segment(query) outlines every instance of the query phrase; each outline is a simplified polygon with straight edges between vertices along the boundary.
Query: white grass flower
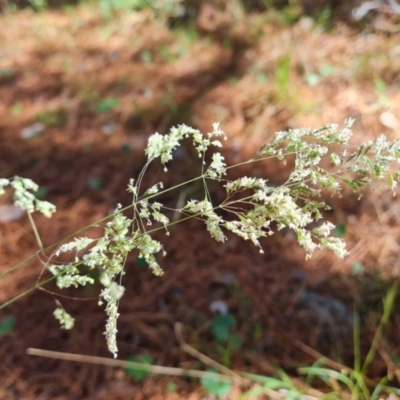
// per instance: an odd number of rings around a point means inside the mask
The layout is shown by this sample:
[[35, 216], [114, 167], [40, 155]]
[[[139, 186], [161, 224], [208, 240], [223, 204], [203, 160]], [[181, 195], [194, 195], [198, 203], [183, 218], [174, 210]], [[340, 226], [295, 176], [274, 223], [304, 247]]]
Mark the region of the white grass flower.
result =
[[54, 317], [58, 320], [62, 329], [69, 330], [73, 328], [75, 321], [73, 317], [69, 314], [63, 309], [63, 308], [59, 307], [53, 312]]
[[212, 161], [206, 173], [206, 176], [211, 178], [214, 179], [218, 179], [222, 178], [223, 175], [226, 175], [226, 165], [224, 161], [224, 157], [219, 153], [217, 152], [212, 155]]
[[[349, 152], [346, 148], [342, 153], [336, 153], [338, 147], [347, 147], [351, 134], [352, 120], [348, 120], [342, 129], [333, 123], [318, 129], [299, 128], [277, 133], [272, 141], [261, 147], [251, 162], [257, 162], [273, 157], [284, 162], [293, 158], [294, 169], [285, 183], [280, 186], [269, 185], [265, 178], [244, 176], [232, 181], [226, 180], [227, 165], [222, 154], [218, 152], [212, 153], [210, 167], [197, 178], [197, 182], [204, 182], [204, 200], [191, 199], [179, 210], [186, 215], [184, 219], [192, 217], [204, 220], [211, 237], [220, 242], [228, 240], [222, 230], [227, 229], [245, 240], [250, 241], [263, 252], [260, 240], [273, 234], [277, 230], [286, 228], [295, 232], [299, 243], [305, 250], [308, 259], [317, 249], [327, 249], [334, 252], [338, 257], [345, 257], [348, 253], [343, 239], [330, 236], [334, 226], [331, 222], [324, 222], [316, 228], [311, 228], [310, 224], [323, 218], [323, 211], [330, 209], [326, 203], [318, 199], [323, 189], [341, 197], [342, 185], [348, 185], [357, 193], [374, 180], [385, 179], [386, 184], [394, 191], [400, 180], [400, 172], [392, 169], [393, 164], [400, 163], [400, 141], [390, 143], [384, 135]], [[126, 288], [117, 283], [125, 273], [125, 263], [130, 252], [137, 251], [155, 275], [164, 274], [157, 260], [159, 253], [166, 255], [162, 243], [152, 238], [151, 233], [159, 228], [167, 229], [172, 224], [163, 211], [169, 209], [160, 202], [152, 201], [163, 187], [162, 183], [153, 184], [145, 193], [140, 193], [140, 186], [131, 178], [127, 190], [134, 196], [131, 206], [132, 218], [125, 216], [119, 204], [105, 225], [103, 236], [96, 240], [82, 237], [60, 246], [56, 252], [56, 256], [66, 252], [74, 251], [75, 262], [63, 265], [49, 265], [48, 270], [55, 276], [58, 287], [65, 288], [93, 283], [94, 279], [81, 274], [80, 264], [100, 271], [100, 283], [104, 286], [99, 297], [99, 305], [106, 303], [105, 310], [108, 317], [105, 332], [108, 348], [115, 358], [118, 354], [117, 335], [118, 304]], [[166, 136], [156, 133], [150, 136], [145, 152], [148, 160], [137, 182], [142, 182], [145, 171], [151, 161], [159, 158], [165, 169], [183, 139], [191, 139], [196, 151], [203, 163], [211, 146], [222, 147], [221, 138], [226, 140], [226, 135], [215, 122], [212, 132], [205, 136], [198, 130], [185, 125], [174, 126]], [[36, 199], [34, 193], [39, 186], [30, 179], [15, 177], [11, 179], [0, 179], [0, 194], [4, 194], [7, 185], [14, 189], [14, 203], [28, 212], [39, 211], [49, 218], [56, 208], [50, 203]], [[212, 204], [212, 197], [207, 186], [207, 178], [222, 181], [226, 190], [226, 199], [217, 205]], [[73, 318], [60, 307], [53, 313], [64, 329], [69, 329], [73, 324]], [[145, 223], [159, 225], [148, 232]], [[332, 170], [328, 170], [324, 161], [330, 159]], [[181, 183], [172, 188], [165, 189], [162, 193], [185, 185]], [[195, 178], [185, 183], [195, 182]], [[222, 210], [224, 218], [218, 214]], [[86, 254], [78, 255], [85, 250]]]

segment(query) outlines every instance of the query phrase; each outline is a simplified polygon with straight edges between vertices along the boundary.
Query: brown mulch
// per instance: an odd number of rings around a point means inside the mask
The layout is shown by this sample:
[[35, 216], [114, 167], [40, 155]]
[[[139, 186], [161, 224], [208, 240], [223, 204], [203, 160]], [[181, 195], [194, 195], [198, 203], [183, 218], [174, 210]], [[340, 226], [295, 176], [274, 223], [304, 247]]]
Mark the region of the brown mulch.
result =
[[[187, 123], [207, 132], [217, 120], [230, 137], [226, 156], [235, 163], [247, 159], [278, 130], [304, 126], [315, 127], [356, 117], [354, 143], [365, 141], [384, 133], [394, 140], [399, 130], [399, 36], [385, 33], [363, 34], [339, 23], [333, 33], [313, 28], [307, 18], [292, 26], [282, 26], [263, 14], [250, 15], [230, 28], [198, 26], [197, 30], [170, 29], [149, 13], [125, 14], [108, 21], [91, 8], [81, 7], [71, 14], [58, 12], [35, 14], [27, 11], [0, 18], [0, 177], [18, 175], [33, 178], [47, 193], [45, 198], [57, 205], [58, 211], [51, 220], [34, 216], [45, 247], [109, 214], [118, 203], [130, 204], [126, 186], [130, 178], [137, 177], [145, 160], [143, 152], [148, 136], [156, 130], [163, 134], [174, 124]], [[365, 319], [362, 329], [362, 351], [367, 351], [381, 312], [381, 300], [388, 286], [380, 277], [398, 276], [399, 201], [381, 188], [365, 193], [360, 201], [353, 195], [347, 201], [329, 200], [334, 208], [327, 217], [345, 225], [350, 256], [342, 261], [323, 251], [307, 261], [290, 233], [280, 232], [263, 243], [265, 255], [232, 235], [224, 245], [214, 242], [198, 220], [173, 227], [169, 238], [159, 234], [168, 254], [161, 262], [166, 274], [161, 278], [155, 277], [132, 256], [127, 262], [126, 293], [121, 302], [118, 339], [121, 360], [148, 351], [158, 365], [200, 369], [205, 366], [179, 348], [173, 324], [182, 322], [186, 341], [208, 356], [220, 361], [218, 350], [210, 332], [212, 300], [223, 300], [238, 323], [233, 330], [244, 338], [244, 349], [233, 354], [231, 369], [271, 375], [278, 365], [294, 376], [298, 366], [311, 364], [322, 355], [350, 366], [353, 358], [352, 319], [354, 302]], [[197, 381], [182, 378], [150, 376], [143, 384], [132, 381], [122, 369], [32, 357], [25, 354], [28, 347], [109, 357], [103, 336], [105, 317], [95, 298], [100, 288], [96, 286], [69, 292], [67, 299], [38, 290], [0, 311], [0, 316], [15, 315], [16, 325], [12, 332], [0, 339], [0, 398], [5, 399], [205, 399]], [[1, 273], [36, 252], [37, 246], [26, 219], [0, 224]], [[43, 255], [0, 280], [0, 304], [33, 287], [46, 264]], [[198, 170], [197, 158], [185, 146], [165, 175], [157, 165], [150, 168], [146, 185], [161, 179], [170, 186], [194, 175]], [[61, 331], [52, 315], [56, 297], [76, 319], [76, 327], [70, 332]], [[288, 173], [284, 166], [278, 163], [265, 168], [258, 166], [247, 173], [266, 174], [275, 183]], [[38, 121], [46, 121], [43, 135], [23, 141], [20, 130]], [[396, 312], [393, 326], [387, 327], [387, 345], [395, 355], [399, 340]], [[289, 86], [279, 83], [278, 72], [288, 54], [290, 62]], [[386, 373], [387, 364], [378, 358], [371, 369], [371, 378], [378, 379]], [[352, 265], [361, 262], [372, 279], [352, 276]], [[174, 208], [180, 194], [164, 198], [169, 207]], [[305, 77], [316, 74], [319, 81], [314, 87]], [[178, 383], [177, 394], [167, 391], [170, 382]], [[100, 236], [102, 228], [93, 228], [88, 234]], [[8, 202], [9, 197], [1, 197], [1, 204]], [[45, 288], [59, 293], [51, 284]], [[104, 107], [104, 100], [114, 100]]]

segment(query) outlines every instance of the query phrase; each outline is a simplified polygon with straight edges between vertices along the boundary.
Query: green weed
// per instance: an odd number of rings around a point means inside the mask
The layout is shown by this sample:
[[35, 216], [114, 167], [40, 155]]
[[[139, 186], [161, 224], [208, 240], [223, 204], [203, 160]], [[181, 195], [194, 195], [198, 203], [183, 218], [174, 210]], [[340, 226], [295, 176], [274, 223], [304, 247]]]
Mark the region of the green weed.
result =
[[13, 330], [15, 323], [15, 316], [13, 315], [7, 315], [0, 320], [0, 337], [7, 335], [7, 334]]
[[211, 327], [211, 331], [213, 335], [216, 340], [216, 346], [219, 353], [222, 358], [222, 362], [225, 367], [230, 368], [231, 362], [231, 358], [234, 352], [239, 349], [243, 346], [243, 341], [242, 337], [238, 335], [232, 334], [231, 330], [235, 327], [236, 321], [234, 317], [230, 314], [220, 314], [213, 319]]
[[[127, 366], [125, 370], [127, 375], [137, 381], [141, 381], [145, 379], [150, 373], [151, 372], [141, 369], [139, 369], [132, 367]], [[140, 363], [146, 365], [153, 365], [154, 361], [151, 355], [147, 353], [146, 353], [141, 354], [143, 355], [130, 357], [126, 360], [130, 362]]]
[[365, 271], [365, 267], [363, 263], [359, 261], [355, 261], [357, 262], [353, 263], [351, 267], [353, 272], [355, 275], [359, 275], [363, 273]]
[[65, 125], [67, 121], [67, 116], [65, 111], [60, 108], [56, 108], [56, 109], [43, 112], [39, 113], [35, 116], [35, 121], [43, 123], [49, 126], [56, 126], [60, 127]]
[[48, 4], [47, 0], [28, 0], [30, 4], [31, 4], [35, 11], [42, 12], [47, 10], [48, 8]]
[[314, 23], [316, 27], [325, 30], [332, 28], [332, 9], [329, 7], [324, 7], [321, 11], [317, 12], [313, 17]]
[[366, 376], [382, 343], [384, 329], [387, 324], [392, 313], [398, 290], [398, 285], [395, 281], [387, 292], [383, 304], [383, 313], [373, 339], [369, 350], [363, 362], [361, 358], [360, 343], [360, 318], [357, 312], [354, 312], [353, 323], [354, 364], [352, 369], [345, 367], [338, 371], [331, 368], [323, 367], [326, 360], [322, 359], [310, 367], [299, 368], [298, 372], [307, 376], [307, 384], [312, 385], [314, 377], [317, 377], [333, 390], [329, 395], [339, 399], [342, 393], [349, 391], [353, 400], [378, 400], [382, 394], [392, 394], [400, 395], [400, 389], [388, 386], [388, 377], [382, 378], [380, 382], [372, 381]]
[[118, 106], [119, 102], [119, 100], [115, 98], [106, 98], [98, 103], [96, 108], [98, 113], [107, 113], [111, 111]]
[[282, 99], [282, 100], [286, 99], [289, 95], [289, 91], [291, 86], [290, 83], [291, 63], [291, 59], [290, 55], [284, 55], [278, 62], [275, 73], [275, 81], [277, 85], [277, 91], [278, 99]]
[[319, 72], [308, 72], [304, 74], [304, 78], [307, 83], [311, 86], [315, 86], [319, 84], [325, 78], [332, 76], [333, 72], [333, 69], [331, 65], [327, 64], [322, 66], [321, 66], [318, 71]]
[[178, 392], [177, 391], [178, 387], [176, 383], [172, 382], [169, 382], [167, 385], [167, 389], [166, 387], [167, 392], [172, 393]]
[[[291, 400], [312, 399], [338, 400], [350, 398], [354, 400], [376, 400], [381, 399], [383, 395], [400, 395], [400, 389], [388, 385], [388, 377], [384, 377], [378, 382], [370, 380], [367, 376], [368, 371], [379, 349], [384, 343], [383, 334], [394, 308], [394, 304], [398, 291], [398, 285], [396, 281], [388, 290], [383, 301], [383, 310], [381, 318], [369, 351], [366, 357], [362, 361], [360, 347], [360, 318], [357, 312], [354, 312], [353, 326], [354, 352], [354, 364], [352, 369], [336, 363], [336, 370], [328, 360], [322, 357], [309, 367], [298, 368], [298, 373], [305, 376], [305, 382], [292, 378], [282, 369], [276, 368], [275, 376], [266, 376], [243, 372], [234, 372], [203, 355], [186, 344], [181, 342], [182, 349], [197, 357], [202, 361], [213, 366], [204, 371], [165, 367], [155, 365], [152, 357], [147, 353], [130, 358], [126, 361], [103, 359], [97, 357], [79, 356], [80, 361], [87, 361], [100, 363], [104, 360], [104, 365], [123, 366], [128, 376], [138, 381], [142, 381], [151, 373], [198, 378], [202, 387], [208, 394], [221, 398], [230, 394], [234, 381], [247, 388], [236, 400], [248, 400], [264, 395], [274, 398], [282, 398]], [[212, 325], [212, 331], [217, 341], [227, 342], [232, 337], [231, 330], [236, 323], [232, 316], [226, 315], [215, 318]], [[29, 354], [51, 356], [48, 351], [35, 351], [30, 349]], [[175, 392], [177, 388], [176, 383], [168, 383], [167, 392]], [[315, 383], [316, 379], [323, 382], [328, 390], [321, 391], [321, 383]], [[67, 355], [64, 359], [74, 359], [74, 355]], [[395, 362], [399, 362], [396, 357], [392, 357]], [[313, 387], [320, 389], [309, 389]]]
[[379, 105], [383, 108], [387, 108], [390, 107], [390, 101], [386, 94], [387, 86], [385, 82], [381, 77], [375, 76], [374, 79], [374, 84], [376, 93], [377, 93]]
[[[220, 397], [224, 396], [229, 394], [231, 389], [232, 384], [230, 380], [222, 378], [216, 379], [212, 377], [206, 375], [200, 379], [201, 384], [207, 393]], [[215, 370], [217, 369], [211, 368], [206, 371], [208, 372], [215, 373], [219, 371]]]
[[21, 114], [23, 110], [23, 106], [21, 102], [16, 102], [11, 108], [11, 113], [15, 116], [17, 116]]
[[338, 223], [335, 228], [333, 232], [333, 234], [335, 237], [339, 237], [341, 238], [345, 236], [346, 232], [346, 225], [343, 223]]

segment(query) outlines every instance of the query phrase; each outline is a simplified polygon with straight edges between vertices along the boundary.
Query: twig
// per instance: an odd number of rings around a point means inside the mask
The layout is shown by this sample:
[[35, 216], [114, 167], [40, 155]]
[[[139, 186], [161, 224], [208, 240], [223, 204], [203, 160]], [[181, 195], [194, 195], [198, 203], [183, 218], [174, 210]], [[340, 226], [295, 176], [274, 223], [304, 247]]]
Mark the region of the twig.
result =
[[[218, 373], [196, 370], [191, 370], [179, 368], [159, 366], [122, 360], [118, 360], [109, 358], [85, 355], [51, 351], [33, 348], [27, 348], [27, 354], [37, 356], [68, 361], [82, 362], [113, 367], [128, 368], [136, 369], [158, 374], [176, 376], [187, 376], [197, 378], [201, 378], [205, 377], [217, 380], [228, 379], [226, 376]], [[229, 377], [230, 380], [241, 381], [244, 379], [242, 378]]]

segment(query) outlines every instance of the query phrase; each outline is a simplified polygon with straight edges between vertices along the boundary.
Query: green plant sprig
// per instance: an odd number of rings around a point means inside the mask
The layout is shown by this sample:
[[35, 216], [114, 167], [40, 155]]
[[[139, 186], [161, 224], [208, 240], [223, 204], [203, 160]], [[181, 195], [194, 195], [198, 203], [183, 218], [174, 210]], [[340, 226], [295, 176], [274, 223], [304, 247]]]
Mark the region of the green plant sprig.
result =
[[[391, 172], [392, 163], [400, 163], [400, 146], [398, 141], [391, 143], [383, 136], [348, 152], [352, 121], [348, 121], [342, 129], [332, 124], [319, 129], [294, 129], [284, 132], [278, 132], [273, 140], [259, 149], [256, 156], [247, 162], [259, 162], [274, 158], [286, 163], [288, 159], [294, 162], [293, 170], [284, 184], [276, 187], [269, 185], [267, 179], [244, 176], [235, 180], [226, 179], [227, 171], [244, 163], [227, 166], [221, 152], [213, 152], [210, 161], [206, 163], [206, 154], [210, 147], [223, 147], [220, 138], [226, 140], [226, 136], [216, 123], [209, 135], [203, 135], [199, 130], [183, 125], [172, 128], [168, 135], [156, 133], [150, 136], [145, 153], [148, 159], [136, 182], [131, 178], [127, 189], [132, 195], [132, 203], [124, 208], [119, 203], [114, 213], [89, 226], [105, 222], [103, 236], [97, 239], [79, 237], [58, 247], [54, 253], [56, 258], [63, 253], [73, 252], [75, 256], [72, 262], [60, 265], [48, 263], [47, 270], [53, 275], [59, 288], [75, 287], [94, 283], [93, 277], [82, 275], [80, 266], [100, 270], [100, 282], [103, 286], [99, 296], [99, 305], [106, 303], [105, 310], [108, 316], [105, 334], [109, 349], [116, 358], [118, 350], [116, 339], [119, 301], [125, 290], [121, 283], [125, 272], [125, 263], [129, 253], [136, 250], [156, 276], [162, 275], [163, 271], [157, 259], [157, 254], [165, 254], [162, 244], [150, 235], [163, 228], [169, 236], [168, 228], [191, 218], [200, 218], [205, 222], [207, 230], [214, 239], [221, 242], [226, 242], [225, 230], [231, 231], [245, 240], [249, 240], [263, 252], [260, 239], [271, 235], [284, 228], [291, 229], [297, 236], [299, 244], [305, 249], [307, 258], [318, 249], [329, 249], [341, 258], [347, 255], [344, 240], [330, 235], [335, 227], [331, 222], [324, 222], [312, 229], [310, 224], [323, 218], [323, 211], [330, 208], [324, 201], [317, 200], [321, 195], [323, 189], [341, 197], [343, 184], [350, 186], [354, 192], [358, 192], [374, 180], [379, 181], [388, 176], [387, 185], [394, 192], [400, 177], [400, 172]], [[185, 138], [191, 138], [202, 165], [201, 175], [170, 188], [164, 188], [162, 182], [158, 182], [142, 193], [141, 186], [149, 165], [158, 158], [167, 173], [167, 163], [173, 159], [174, 152]], [[186, 216], [177, 221], [170, 221], [166, 213], [167, 209], [154, 198], [198, 180], [204, 183], [204, 200], [189, 200], [178, 211]], [[49, 217], [56, 209], [50, 203], [38, 201], [30, 191], [38, 189], [32, 181], [17, 177], [12, 180], [0, 179], [0, 195], [6, 185], [14, 187], [14, 202], [29, 212], [39, 211]], [[211, 180], [219, 182], [225, 189], [227, 199], [214, 206], [207, 184]], [[72, 327], [73, 321], [63, 308], [55, 313], [65, 329]], [[43, 250], [37, 228], [33, 226], [39, 247]], [[327, 161], [334, 165], [333, 171], [326, 170]], [[131, 218], [123, 214], [129, 209], [134, 213]], [[228, 218], [219, 215], [218, 210], [232, 216]], [[17, 265], [0, 276], [15, 270]]]

